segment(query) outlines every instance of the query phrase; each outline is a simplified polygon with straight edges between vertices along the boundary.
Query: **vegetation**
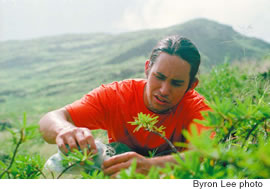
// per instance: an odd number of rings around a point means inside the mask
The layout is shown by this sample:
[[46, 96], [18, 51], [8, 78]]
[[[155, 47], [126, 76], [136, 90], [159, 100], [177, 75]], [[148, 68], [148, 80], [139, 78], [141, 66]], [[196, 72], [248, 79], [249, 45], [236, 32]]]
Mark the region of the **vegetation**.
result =
[[177, 153], [177, 150], [170, 140], [168, 140], [165, 136], [165, 130], [164, 132], [165, 127], [162, 125], [158, 127], [154, 124], [158, 123], [158, 120], [159, 116], [151, 116], [150, 114], [146, 115], [145, 115], [142, 113], [138, 113], [138, 117], [137, 118], [136, 117], [134, 122], [130, 122], [132, 126], [133, 125], [134, 125], [138, 126], [134, 129], [134, 132], [136, 132], [140, 130], [142, 128], [147, 131], [154, 133], [159, 136], [167, 142], [172, 149], [174, 153]]
[[[210, 112], [204, 112], [205, 121], [196, 121], [210, 127], [215, 131], [215, 138], [210, 138], [211, 132], [205, 132], [199, 136], [195, 127], [192, 129], [192, 133], [183, 132], [184, 136], [190, 141], [189, 144], [179, 143], [173, 145], [183, 146], [191, 149], [180, 155], [175, 152], [175, 158], [179, 164], [173, 165], [168, 164], [165, 168], [152, 167], [147, 175], [136, 173], [136, 164], [135, 160], [130, 168], [121, 172], [117, 178], [191, 178], [195, 179], [204, 178], [237, 178], [248, 179], [269, 178], [270, 174], [270, 139], [269, 135], [270, 123], [270, 80], [269, 69], [262, 73], [254, 73], [250, 74], [245, 69], [227, 64], [223, 64], [212, 69], [209, 74], [204, 74], [200, 76], [201, 84], [198, 88], [199, 92], [206, 97], [207, 102], [212, 109]], [[24, 145], [28, 146], [32, 143], [37, 141], [42, 144], [36, 126], [26, 125], [26, 117], [24, 116], [23, 122], [20, 127], [11, 129], [7, 128], [11, 134], [11, 143], [7, 143], [12, 150], [1, 151], [0, 172], [0, 178], [47, 178], [42, 171], [45, 160], [40, 154], [22, 150]], [[164, 137], [163, 128], [154, 126], [157, 118], [139, 114], [138, 118], [132, 124], [139, 126], [133, 130], [144, 129], [158, 134]], [[90, 172], [81, 172], [81, 178], [108, 178], [101, 170]], [[86, 154], [76, 152], [68, 162], [70, 166], [77, 163], [85, 162], [87, 158]]]
[[[35, 153], [30, 155], [27, 151], [21, 154], [18, 153], [21, 145], [30, 141], [30, 144], [27, 145], [31, 145], [31, 143], [35, 142], [35, 138], [40, 137], [37, 131], [38, 126], [32, 125], [27, 125], [26, 120], [26, 113], [24, 115], [23, 123], [18, 127], [20, 128], [7, 129], [12, 136], [11, 139], [11, 144], [8, 148], [12, 147], [12, 151], [3, 151], [0, 157], [0, 179], [3, 178], [18, 179], [16, 178], [23, 179], [27, 178], [30, 179], [38, 178], [41, 174], [45, 179], [46, 177], [42, 171], [45, 162], [43, 158], [39, 154]], [[8, 143], [8, 141], [2, 141], [1, 147]]]

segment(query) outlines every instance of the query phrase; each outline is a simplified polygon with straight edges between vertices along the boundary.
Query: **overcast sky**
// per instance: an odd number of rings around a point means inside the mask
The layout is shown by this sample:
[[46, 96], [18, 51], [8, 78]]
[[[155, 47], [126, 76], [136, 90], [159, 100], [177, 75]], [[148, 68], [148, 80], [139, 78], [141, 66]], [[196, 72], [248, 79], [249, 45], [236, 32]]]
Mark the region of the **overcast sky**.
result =
[[270, 0], [0, 0], [0, 40], [21, 40], [68, 33], [84, 33], [99, 32], [114, 33], [154, 28], [162, 28], [183, 23], [195, 18], [208, 18], [224, 24], [231, 25], [236, 30], [246, 35], [260, 38], [270, 42]]

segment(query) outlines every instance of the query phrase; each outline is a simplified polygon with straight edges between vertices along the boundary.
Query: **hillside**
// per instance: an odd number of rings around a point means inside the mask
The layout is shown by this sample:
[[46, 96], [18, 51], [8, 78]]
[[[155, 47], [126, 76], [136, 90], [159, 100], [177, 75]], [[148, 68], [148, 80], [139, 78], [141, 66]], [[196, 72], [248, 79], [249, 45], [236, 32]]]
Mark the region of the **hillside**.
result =
[[236, 32], [229, 26], [224, 25], [204, 19], [197, 19], [186, 23], [168, 28], [125, 33], [114, 35], [98, 33], [98, 34], [71, 35], [56, 36], [24, 41], [9, 41], [0, 43], [0, 84], [1, 88], [0, 93], [0, 120], [8, 120], [22, 115], [26, 111], [31, 121], [37, 122], [41, 114], [69, 103], [78, 98], [93, 88], [101, 84], [132, 77], [143, 77], [144, 63], [148, 57], [153, 47], [159, 39], [167, 35], [179, 34], [188, 37], [197, 44], [203, 56], [202, 66], [206, 67], [217, 64], [223, 63], [225, 57], [229, 57], [230, 61], [245, 59], [260, 59], [268, 55], [270, 51], [270, 44], [258, 39], [246, 37]]

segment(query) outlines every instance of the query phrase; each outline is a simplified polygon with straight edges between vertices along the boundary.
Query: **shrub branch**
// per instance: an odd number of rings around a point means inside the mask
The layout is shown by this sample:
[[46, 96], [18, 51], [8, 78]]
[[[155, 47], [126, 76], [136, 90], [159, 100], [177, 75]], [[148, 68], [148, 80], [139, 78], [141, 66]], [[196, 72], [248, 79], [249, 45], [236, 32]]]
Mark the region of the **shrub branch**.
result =
[[24, 129], [21, 129], [20, 134], [20, 138], [17, 144], [16, 145], [15, 149], [13, 153], [13, 155], [11, 161], [9, 165], [0, 175], [0, 180], [4, 175], [6, 172], [7, 174], [9, 170], [12, 166], [14, 162], [16, 155], [18, 151], [19, 146], [21, 145], [24, 139]]
[[175, 154], [176, 153], [180, 158], [180, 159], [184, 160], [181, 156], [177, 149], [176, 148], [172, 143], [172, 142], [165, 137], [165, 133], [164, 131], [165, 127], [164, 126], [160, 126], [158, 127], [155, 125], [158, 121], [158, 116], [153, 117], [155, 116], [146, 115], [142, 113], [138, 113], [138, 117], [137, 118], [136, 117], [134, 122], [128, 122], [132, 125], [136, 125], [137, 126], [134, 130], [134, 132], [139, 131], [139, 129], [143, 128], [145, 130], [153, 133], [159, 136], [163, 139], [165, 140]]
[[60, 178], [64, 173], [77, 164], [79, 163], [74, 163], [72, 164], [67, 167], [58, 175], [57, 179], [61, 179]]

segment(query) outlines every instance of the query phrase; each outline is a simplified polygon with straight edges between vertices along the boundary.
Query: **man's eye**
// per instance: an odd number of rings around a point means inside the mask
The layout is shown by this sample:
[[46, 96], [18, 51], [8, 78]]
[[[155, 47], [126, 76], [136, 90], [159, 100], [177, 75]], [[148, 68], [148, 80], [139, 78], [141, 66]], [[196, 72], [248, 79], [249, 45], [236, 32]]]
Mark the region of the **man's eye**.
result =
[[160, 80], [164, 80], [165, 78], [161, 76], [156, 75], [155, 77]]
[[181, 83], [177, 83], [173, 82], [172, 85], [178, 87], [182, 86], [182, 84]]

